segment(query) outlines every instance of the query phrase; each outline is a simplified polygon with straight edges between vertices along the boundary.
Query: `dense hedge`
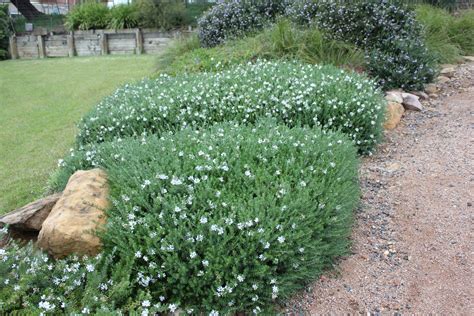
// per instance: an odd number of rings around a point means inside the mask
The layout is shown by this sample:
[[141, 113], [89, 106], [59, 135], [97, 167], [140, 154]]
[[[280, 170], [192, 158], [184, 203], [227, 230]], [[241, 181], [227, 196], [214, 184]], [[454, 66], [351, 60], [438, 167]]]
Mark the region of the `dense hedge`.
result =
[[[61, 190], [70, 174], [76, 170], [100, 167], [108, 171], [113, 206], [109, 211], [106, 233], [102, 237], [105, 244], [103, 258], [114, 262], [107, 273], [102, 269], [106, 264], [95, 263], [79, 287], [89, 298], [81, 296], [80, 306], [69, 302], [67, 313], [86, 306], [92, 311], [100, 307], [140, 310], [145, 307], [153, 312], [160, 308], [167, 310], [176, 306], [185, 311], [192, 310], [196, 313], [218, 311], [224, 315], [242, 311], [269, 311], [277, 300], [287, 298], [305, 283], [316, 277], [338, 257], [346, 252], [353, 211], [358, 202], [356, 150], [351, 141], [342, 134], [322, 131], [316, 128], [289, 128], [270, 120], [259, 123], [255, 126], [237, 126], [231, 123], [224, 123], [199, 132], [191, 129], [158, 138], [154, 136], [143, 139], [91, 145], [65, 159], [56, 178], [56, 189]], [[15, 267], [8, 267], [0, 278], [14, 278]], [[38, 300], [48, 283], [46, 278], [42, 290], [25, 300]], [[100, 284], [109, 284], [108, 290], [97, 290]], [[65, 280], [63, 289], [73, 281]], [[9, 290], [18, 282], [12, 280]]]
[[0, 60], [6, 59], [9, 55], [8, 51], [9, 43], [9, 36], [11, 32], [11, 24], [10, 18], [8, 14], [8, 5], [4, 5], [0, 4]]
[[371, 0], [367, 1], [355, 1], [344, 3], [329, 1], [320, 1], [315, 20], [319, 27], [326, 31], [331, 38], [350, 42], [366, 50], [367, 60], [367, 70], [371, 76], [378, 78], [380, 85], [386, 89], [397, 88], [412, 90], [422, 89], [424, 84], [432, 81], [436, 73], [435, 55], [426, 48], [422, 34], [422, 27], [416, 19], [415, 12], [410, 8], [390, 0]]
[[272, 117], [289, 126], [320, 126], [325, 129], [340, 130], [346, 133], [358, 145], [360, 152], [368, 152], [373, 149], [381, 134], [381, 126], [384, 115], [384, 102], [381, 93], [374, 88], [374, 83], [364, 76], [347, 72], [331, 66], [304, 65], [291, 62], [255, 62], [257, 63], [238, 66], [218, 73], [206, 73], [175, 77], [161, 76], [156, 80], [147, 80], [135, 85], [127, 85], [105, 99], [80, 122], [77, 142], [79, 146], [91, 143], [96, 143], [129, 136], [140, 136], [154, 134], [161, 135], [170, 131], [175, 131], [188, 127], [203, 127], [224, 121], [232, 121], [252, 124], [262, 117]]

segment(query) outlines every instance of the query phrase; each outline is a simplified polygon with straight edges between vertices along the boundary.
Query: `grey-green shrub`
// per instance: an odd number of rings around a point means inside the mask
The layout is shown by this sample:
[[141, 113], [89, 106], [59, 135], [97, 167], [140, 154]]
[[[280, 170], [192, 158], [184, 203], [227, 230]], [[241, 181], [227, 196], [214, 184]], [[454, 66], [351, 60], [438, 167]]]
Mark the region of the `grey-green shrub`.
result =
[[78, 147], [89, 143], [97, 143], [130, 136], [139, 137], [154, 134], [161, 135], [188, 127], [201, 128], [212, 125], [217, 122], [230, 121], [246, 124], [252, 124], [262, 117], [272, 117], [289, 126], [320, 126], [324, 129], [340, 130], [347, 134], [357, 145], [361, 152], [371, 152], [381, 135], [381, 125], [384, 118], [384, 102], [381, 92], [375, 88], [375, 83], [362, 75], [347, 72], [332, 66], [325, 66], [302, 64], [291, 62], [257, 62], [253, 64], [241, 65], [216, 73], [205, 73], [172, 77], [164, 75], [155, 80], [146, 80], [134, 85], [127, 85], [119, 89], [100, 103], [81, 121], [77, 138]]
[[110, 185], [112, 206], [108, 213], [108, 222], [102, 238], [104, 242], [104, 257], [115, 251], [114, 266], [121, 267], [121, 277], [113, 279], [113, 285], [127, 284], [120, 293], [92, 291], [87, 305], [92, 311], [108, 302], [114, 302], [118, 308], [141, 305], [130, 303], [147, 297], [152, 306], [157, 303], [169, 308], [172, 303], [184, 311], [212, 313], [217, 311], [225, 315], [237, 312], [271, 311], [275, 301], [288, 298], [305, 283], [316, 277], [338, 257], [346, 253], [353, 212], [358, 202], [357, 166], [356, 149], [344, 134], [323, 131], [318, 128], [291, 128], [266, 120], [253, 126], [239, 126], [232, 123], [224, 123], [199, 131], [188, 129], [172, 135], [152, 136], [142, 139], [127, 139], [117, 142], [90, 145], [72, 153], [62, 163], [54, 182], [56, 190], [62, 190], [66, 180], [75, 170], [99, 167], [107, 171]]

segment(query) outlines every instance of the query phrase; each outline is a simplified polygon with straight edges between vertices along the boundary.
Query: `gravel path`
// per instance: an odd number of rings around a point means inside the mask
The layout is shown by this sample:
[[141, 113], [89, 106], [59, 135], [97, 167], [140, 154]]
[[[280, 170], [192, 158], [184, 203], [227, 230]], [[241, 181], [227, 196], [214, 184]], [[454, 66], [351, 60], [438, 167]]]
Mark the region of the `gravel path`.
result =
[[358, 214], [353, 236], [352, 254], [341, 261], [335, 270], [323, 276], [292, 301], [287, 308], [288, 312], [303, 311], [309, 314], [374, 313], [457, 314], [474, 315], [473, 267], [474, 153], [473, 149], [474, 137], [474, 63], [458, 66], [455, 77], [443, 87], [442, 94], [438, 99], [426, 103], [424, 112], [407, 112], [400, 126], [386, 134], [385, 141], [374, 156], [363, 160], [360, 176], [363, 195], [361, 209]]

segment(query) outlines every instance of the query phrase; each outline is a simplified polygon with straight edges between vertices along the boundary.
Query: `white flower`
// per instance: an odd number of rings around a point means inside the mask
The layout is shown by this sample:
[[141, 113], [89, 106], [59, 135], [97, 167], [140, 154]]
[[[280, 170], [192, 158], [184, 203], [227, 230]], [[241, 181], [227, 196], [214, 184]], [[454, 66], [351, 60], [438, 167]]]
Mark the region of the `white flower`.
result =
[[84, 309], [83, 307], [82, 313], [85, 314], [89, 314], [90, 312], [90, 311], [86, 306]]
[[209, 220], [205, 217], [201, 217], [200, 219], [200, 223], [202, 224], [206, 224], [208, 221]]
[[209, 265], [209, 261], [207, 260], [203, 260], [202, 262], [203, 266], [207, 267]]
[[197, 255], [198, 254], [194, 251], [190, 253], [190, 258], [192, 259], [196, 257]]
[[285, 241], [285, 237], [283, 236], [279, 236], [277, 239], [279, 243], [284, 243]]
[[150, 301], [148, 300], [144, 300], [142, 303], [142, 307], [150, 307], [151, 305]]
[[173, 313], [176, 311], [177, 307], [177, 305], [175, 304], [170, 304], [169, 306], [169, 310]]
[[96, 269], [95, 268], [92, 264], [87, 264], [86, 266], [86, 270], [89, 272], [92, 272]]
[[169, 177], [166, 175], [162, 174], [158, 174], [156, 177], [161, 180], [167, 180]]
[[239, 275], [238, 274], [237, 279], [239, 282], [243, 282], [245, 279], [245, 277], [241, 275]]
[[209, 314], [209, 316], [219, 316], [219, 312], [217, 311], [212, 310]]
[[245, 176], [250, 177], [252, 176], [251, 172], [248, 170], [245, 171]]
[[141, 258], [142, 257], [142, 253], [139, 251], [138, 250], [135, 254], [136, 259], [137, 258]]
[[181, 212], [182, 209], [178, 206], [175, 206], [175, 207], [174, 211], [178, 213]]
[[174, 176], [173, 177], [171, 181], [171, 184], [174, 185], [181, 185], [183, 183], [182, 180]]

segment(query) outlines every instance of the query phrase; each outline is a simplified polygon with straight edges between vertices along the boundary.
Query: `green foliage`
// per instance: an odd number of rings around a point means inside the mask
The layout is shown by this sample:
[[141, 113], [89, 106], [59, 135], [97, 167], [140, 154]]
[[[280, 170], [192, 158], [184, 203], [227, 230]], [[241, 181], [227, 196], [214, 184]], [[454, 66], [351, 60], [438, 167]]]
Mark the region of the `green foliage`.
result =
[[93, 1], [87, 1], [80, 5], [76, 5], [66, 16], [65, 21], [65, 25], [68, 29], [73, 30], [82, 30], [99, 29], [103, 29], [107, 27], [109, 23], [109, 10], [105, 4], [97, 2]]
[[464, 55], [474, 55], [474, 9], [470, 9], [461, 12], [459, 16], [454, 19], [452, 24], [449, 30], [449, 34], [453, 42], [458, 45], [463, 51]]
[[108, 23], [109, 28], [117, 29], [136, 28], [139, 24], [139, 20], [138, 11], [136, 6], [132, 4], [133, 5], [118, 5], [111, 8], [109, 12]]
[[176, 74], [187, 72], [211, 71], [238, 64], [246, 63], [259, 58], [268, 60], [277, 59], [296, 59], [313, 64], [332, 64], [338, 66], [344, 66], [352, 68], [358, 68], [364, 65], [364, 57], [362, 52], [351, 45], [339, 41], [327, 39], [321, 31], [314, 27], [300, 28], [286, 20], [280, 20], [273, 26], [253, 36], [248, 36], [238, 40], [229, 41], [223, 45], [210, 48], [197, 48], [199, 44], [198, 40], [194, 37], [177, 41], [175, 45], [167, 50], [160, 58], [158, 67], [162, 73]]
[[140, 25], [143, 27], [159, 28], [164, 29], [169, 29], [181, 26], [187, 24], [186, 8], [183, 1], [177, 0], [170, 0], [166, 1], [158, 0], [138, 0], [135, 2], [137, 6], [140, 19]]
[[393, 1], [383, 0], [372, 0], [368, 1], [355, 1], [347, 2], [321, 1], [316, 14], [316, 24], [332, 38], [353, 43], [366, 51], [366, 57], [367, 69], [370, 75], [377, 78], [384, 89], [398, 88], [409, 89], [420, 89], [434, 78], [436, 64], [434, 63], [435, 55], [427, 49], [422, 36], [422, 27], [415, 17], [415, 13], [411, 8]]
[[421, 5], [416, 8], [417, 20], [423, 25], [425, 38], [426, 40], [427, 46], [431, 51], [435, 53], [439, 62], [448, 63], [457, 61], [462, 54], [462, 51], [458, 44], [456, 44], [450, 34], [454, 19], [454, 17], [446, 11], [429, 5]]
[[[356, 150], [351, 141], [340, 133], [324, 132], [316, 128], [288, 128], [273, 121], [263, 121], [254, 126], [239, 126], [232, 123], [223, 123], [201, 131], [187, 129], [174, 135], [167, 134], [159, 138], [154, 136], [142, 139], [90, 145], [72, 153], [63, 163], [56, 179], [66, 179], [74, 170], [98, 167], [106, 169], [110, 180], [113, 207], [109, 210], [107, 229], [102, 237], [105, 245], [104, 256], [115, 249], [114, 264], [125, 269], [121, 281], [114, 279], [114, 286], [119, 282], [129, 291], [121, 294], [135, 303], [140, 293], [147, 293], [152, 305], [160, 302], [170, 309], [173, 303], [186, 312], [192, 309], [196, 313], [218, 311], [225, 315], [241, 311], [271, 311], [275, 299], [286, 299], [305, 283], [316, 277], [338, 257], [346, 253], [353, 211], [358, 202]], [[118, 295], [106, 291], [107, 302], [114, 302], [122, 308]], [[92, 309], [104, 303], [100, 301], [87, 306]], [[58, 181], [59, 189], [65, 181]]]
[[9, 41], [9, 37], [11, 33], [11, 22], [10, 18], [8, 14], [8, 6], [6, 5], [0, 5], [0, 60], [7, 59], [9, 55], [8, 53]]
[[401, 88], [408, 91], [415, 90], [422, 90], [425, 83], [433, 81], [436, 74], [436, 58], [434, 54], [430, 53], [426, 47], [420, 45], [419, 40], [409, 38], [391, 41], [388, 45], [390, 47], [378, 47], [368, 52], [367, 65], [367, 69], [370, 74], [378, 79], [380, 84], [384, 89]]
[[366, 153], [372, 150], [381, 136], [381, 125], [384, 114], [384, 101], [380, 92], [374, 88], [374, 83], [362, 75], [347, 72], [332, 66], [319, 66], [289, 62], [259, 62], [252, 64], [240, 65], [218, 73], [204, 73], [174, 77], [163, 75], [155, 80], [145, 80], [135, 85], [126, 85], [104, 100], [80, 122], [77, 140], [78, 147], [89, 143], [98, 143], [128, 136], [159, 135], [189, 127], [200, 128], [224, 121], [233, 121], [252, 124], [262, 117], [272, 117], [289, 126], [320, 126], [324, 129], [340, 130], [346, 133], [357, 145], [360, 151]]

